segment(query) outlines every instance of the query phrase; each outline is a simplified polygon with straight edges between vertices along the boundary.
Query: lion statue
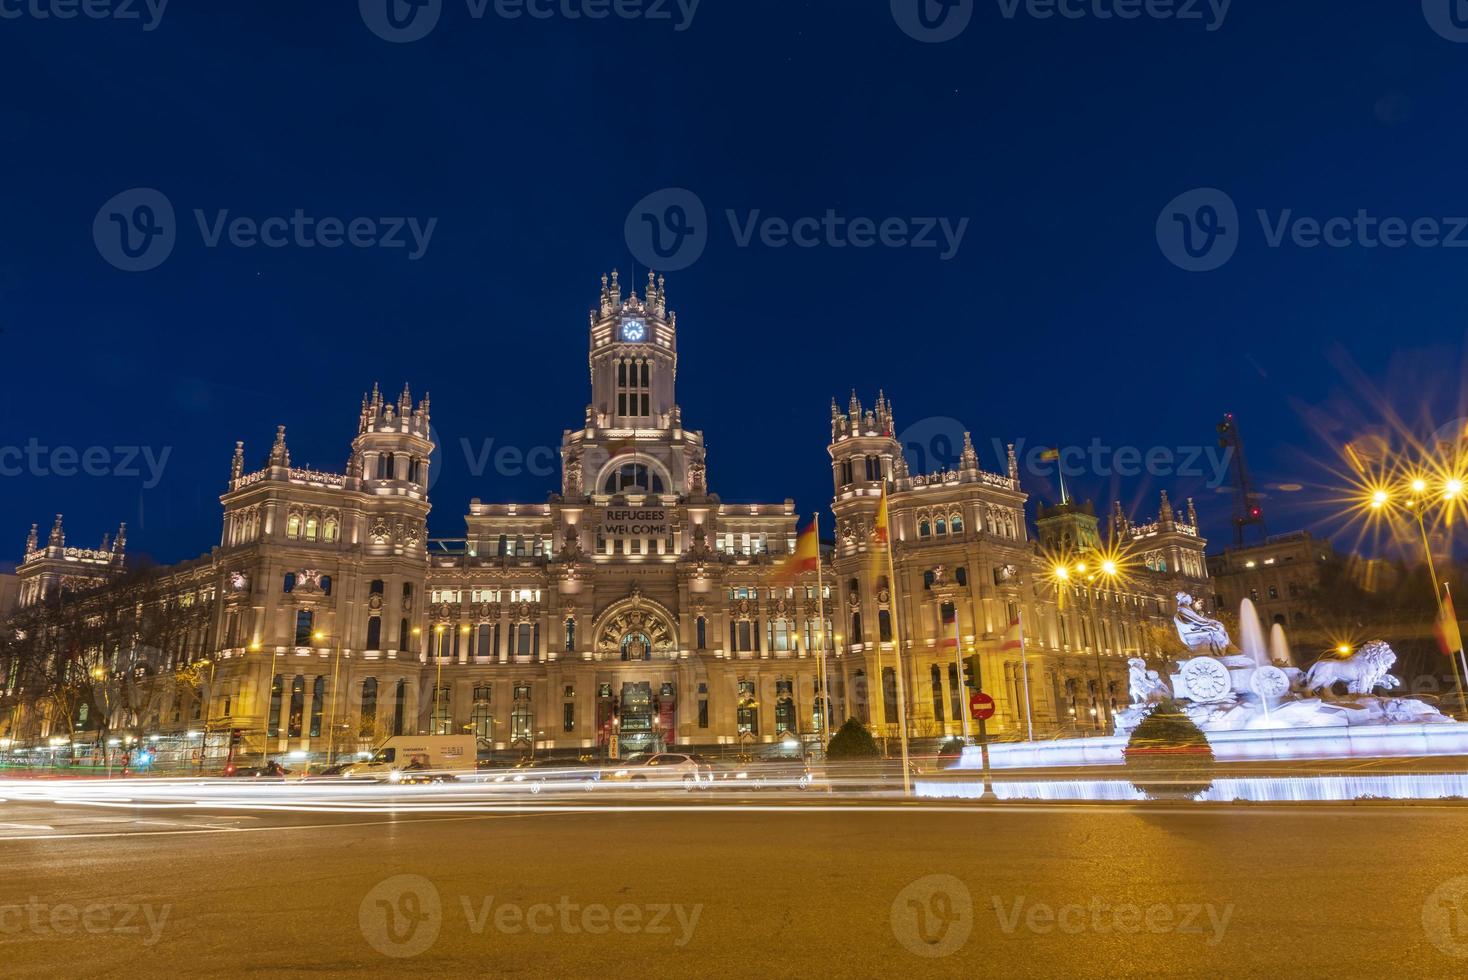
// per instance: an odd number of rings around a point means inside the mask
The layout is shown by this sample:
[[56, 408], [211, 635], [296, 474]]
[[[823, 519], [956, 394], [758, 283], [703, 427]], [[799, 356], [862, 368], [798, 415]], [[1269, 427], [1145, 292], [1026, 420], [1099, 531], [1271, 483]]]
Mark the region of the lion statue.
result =
[[1401, 686], [1401, 681], [1388, 672], [1398, 659], [1391, 647], [1383, 641], [1373, 641], [1366, 644], [1355, 654], [1345, 659], [1325, 658], [1313, 665], [1305, 675], [1302, 684], [1304, 692], [1308, 695], [1322, 689], [1329, 691], [1336, 682], [1346, 682], [1349, 693], [1355, 695], [1370, 695], [1379, 685], [1389, 690]]
[[1157, 671], [1148, 669], [1144, 660], [1140, 658], [1132, 658], [1128, 660], [1129, 672], [1129, 692], [1133, 704], [1150, 704], [1173, 697], [1172, 692], [1166, 681], [1162, 680]]

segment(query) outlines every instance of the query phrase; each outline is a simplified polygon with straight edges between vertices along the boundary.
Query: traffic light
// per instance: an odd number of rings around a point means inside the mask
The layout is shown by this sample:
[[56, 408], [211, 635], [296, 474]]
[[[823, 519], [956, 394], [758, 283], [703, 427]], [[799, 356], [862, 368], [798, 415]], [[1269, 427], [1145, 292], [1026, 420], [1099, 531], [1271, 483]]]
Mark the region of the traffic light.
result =
[[980, 676], [979, 655], [975, 654], [963, 659], [964, 685], [971, 690], [980, 691]]

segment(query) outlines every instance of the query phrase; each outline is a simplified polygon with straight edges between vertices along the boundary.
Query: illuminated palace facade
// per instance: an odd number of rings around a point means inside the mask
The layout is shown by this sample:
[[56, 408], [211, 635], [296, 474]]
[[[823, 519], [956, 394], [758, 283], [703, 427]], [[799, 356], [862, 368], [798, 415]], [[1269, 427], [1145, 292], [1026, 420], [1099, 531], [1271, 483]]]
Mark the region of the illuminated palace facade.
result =
[[[911, 731], [918, 738], [957, 732], [965, 700], [955, 648], [981, 655], [984, 687], [998, 702], [991, 733], [1093, 733], [1127, 700], [1128, 657], [1158, 658], [1172, 649], [1176, 592], [1211, 596], [1196, 517], [1176, 515], [1164, 495], [1158, 520], [1142, 526], [1112, 516], [1108, 536], [1125, 543], [1139, 567], [1122, 579], [1058, 581], [1052, 566], [1105, 548], [1094, 511], [1073, 501], [1040, 510], [1034, 539], [1013, 452], [1000, 473], [985, 472], [967, 438], [956, 470], [911, 474], [900, 450], [890, 403], [832, 405], [829, 453], [834, 495], [821, 572], [785, 573], [802, 521], [791, 501], [732, 504], [711, 492], [703, 433], [685, 427], [676, 396], [678, 325], [659, 278], [625, 295], [615, 273], [604, 281], [589, 327], [590, 404], [562, 440], [561, 488], [538, 504], [470, 502], [461, 537], [429, 539], [429, 399], [364, 397], [345, 473], [293, 467], [282, 426], [261, 469], [246, 470], [243, 444], [237, 444], [223, 506], [222, 541], [208, 556], [164, 572], [164, 591], [208, 608], [179, 651], [153, 651], [166, 669], [207, 660], [212, 683], [166, 688], [113, 725], [140, 733], [239, 728], [251, 748], [270, 752], [359, 752], [392, 733], [471, 732], [497, 750], [603, 755], [666, 747], [743, 748], [817, 734], [823, 696], [818, 665], [824, 653], [834, 725], [853, 714], [886, 735], [896, 732], [895, 633], [899, 628]], [[93, 587], [121, 567], [121, 541], [68, 562], [59, 522], [47, 547], [33, 536], [18, 572], [27, 606], [38, 606], [78, 568]], [[896, 583], [874, 543], [882, 485], [889, 486]], [[33, 729], [16, 737], [58, 730], [44, 712], [33, 713]]]

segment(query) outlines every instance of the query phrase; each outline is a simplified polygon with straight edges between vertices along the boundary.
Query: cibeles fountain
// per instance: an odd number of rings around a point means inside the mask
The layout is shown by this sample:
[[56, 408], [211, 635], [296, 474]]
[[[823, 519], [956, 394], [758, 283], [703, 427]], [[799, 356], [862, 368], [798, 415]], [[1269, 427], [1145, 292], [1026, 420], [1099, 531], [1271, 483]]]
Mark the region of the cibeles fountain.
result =
[[[1401, 756], [1468, 755], [1468, 729], [1423, 700], [1392, 694], [1403, 685], [1390, 673], [1398, 658], [1386, 641], [1371, 641], [1346, 658], [1325, 656], [1304, 671], [1294, 666], [1283, 626], [1273, 625], [1267, 641], [1255, 606], [1246, 598], [1240, 609], [1240, 641], [1235, 647], [1224, 625], [1198, 611], [1190, 594], [1178, 593], [1175, 626], [1188, 653], [1163, 674], [1138, 657], [1129, 660], [1131, 706], [1115, 713], [1115, 732], [1110, 736], [1003, 744], [990, 747], [991, 766], [1011, 768], [1121, 764], [1129, 735], [1160, 701], [1174, 700], [1206, 735], [1218, 760], [1363, 758]], [[965, 751], [960, 767], [976, 768], [980, 761], [977, 749]]]

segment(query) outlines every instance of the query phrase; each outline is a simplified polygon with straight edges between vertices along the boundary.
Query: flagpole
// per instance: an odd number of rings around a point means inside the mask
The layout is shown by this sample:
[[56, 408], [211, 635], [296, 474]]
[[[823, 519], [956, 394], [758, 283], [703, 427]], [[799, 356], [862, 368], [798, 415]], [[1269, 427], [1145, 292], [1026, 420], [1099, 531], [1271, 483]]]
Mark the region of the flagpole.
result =
[[1018, 610], [1015, 622], [1017, 627], [1024, 693], [1027, 730], [1027, 737], [1029, 742], [1034, 742], [1033, 721], [1033, 707], [1031, 696], [1023, 627], [1022, 623], [1023, 615], [1022, 604]]
[[822, 739], [822, 758], [824, 758], [829, 726], [830, 710], [830, 694], [826, 658], [829, 645], [824, 597], [823, 570], [820, 546], [819, 519], [820, 515], [818, 511], [813, 514], [813, 525], [815, 538], [818, 588], [817, 587], [819, 626], [816, 635], [821, 639], [817, 665], [821, 694], [820, 734]]
[[[894, 668], [904, 796], [911, 796], [911, 774], [909, 768], [909, 751], [907, 729], [907, 718], [901, 649], [901, 632], [898, 608], [900, 604], [897, 579], [895, 573], [895, 544], [891, 532], [890, 507], [886, 518], [888, 523], [886, 542], [889, 588], [894, 650]], [[885, 684], [879, 673], [883, 698], [885, 715]], [[884, 508], [888, 502], [885, 485], [883, 489]], [[880, 628], [878, 635], [879, 666], [880, 664]]]

